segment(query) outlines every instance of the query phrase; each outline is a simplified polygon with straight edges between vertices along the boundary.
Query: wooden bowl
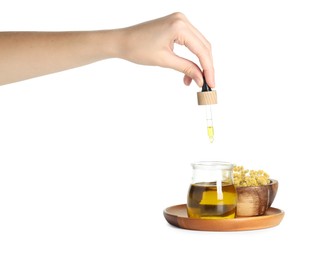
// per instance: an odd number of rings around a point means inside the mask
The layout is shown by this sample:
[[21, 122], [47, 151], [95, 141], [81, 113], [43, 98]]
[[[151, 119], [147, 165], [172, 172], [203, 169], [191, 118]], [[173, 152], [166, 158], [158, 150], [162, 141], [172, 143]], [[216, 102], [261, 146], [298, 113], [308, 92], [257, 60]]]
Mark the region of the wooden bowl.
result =
[[278, 180], [271, 179], [269, 184], [265, 185], [258, 186], [244, 187], [236, 187], [237, 193], [237, 203], [236, 216], [240, 217], [244, 217], [264, 215], [266, 211], [272, 204], [275, 198], [278, 188]]

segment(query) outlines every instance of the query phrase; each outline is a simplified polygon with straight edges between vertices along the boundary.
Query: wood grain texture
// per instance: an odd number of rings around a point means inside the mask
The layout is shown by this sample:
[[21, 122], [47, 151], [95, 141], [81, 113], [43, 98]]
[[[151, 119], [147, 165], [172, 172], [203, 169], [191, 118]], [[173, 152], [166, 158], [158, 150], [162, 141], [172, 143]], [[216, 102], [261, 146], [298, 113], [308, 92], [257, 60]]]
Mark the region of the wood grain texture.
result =
[[278, 188], [278, 181], [271, 179], [270, 184], [266, 185], [247, 187], [236, 187], [237, 194], [238, 200], [237, 198], [237, 203], [236, 216], [257, 216], [265, 214], [266, 210], [271, 206], [276, 196]]
[[215, 90], [211, 90], [213, 91], [202, 92], [198, 92], [197, 95], [198, 101], [198, 105], [208, 105], [217, 104], [217, 94]]
[[254, 230], [268, 228], [273, 227], [279, 225], [282, 220], [284, 216], [284, 211], [276, 208], [269, 208], [264, 215], [260, 216], [252, 217], [239, 217], [232, 219], [198, 219], [188, 218], [187, 213], [187, 209], [186, 204], [182, 204], [166, 208], [163, 212], [164, 216], [168, 223], [174, 226], [185, 229], [203, 231], [239, 231]]

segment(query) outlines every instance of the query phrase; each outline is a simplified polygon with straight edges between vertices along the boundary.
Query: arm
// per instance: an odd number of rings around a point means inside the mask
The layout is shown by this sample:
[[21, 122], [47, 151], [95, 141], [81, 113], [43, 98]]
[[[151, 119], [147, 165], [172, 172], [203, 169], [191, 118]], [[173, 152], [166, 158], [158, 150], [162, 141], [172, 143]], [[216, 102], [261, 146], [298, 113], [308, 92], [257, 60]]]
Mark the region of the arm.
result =
[[0, 84], [5, 84], [43, 75], [61, 71], [72, 68], [84, 65], [114, 56], [114, 41], [116, 41], [115, 31], [89, 31], [87, 32], [10, 32], [0, 33]]
[[203, 82], [201, 69], [193, 62], [178, 56], [173, 52], [174, 44], [184, 45], [198, 57], [205, 76], [210, 86], [214, 88], [214, 71], [210, 44], [197, 29], [192, 26], [183, 14], [175, 13], [168, 16], [129, 27], [111, 30], [68, 32], [0, 32], [0, 85], [6, 84], [73, 68], [110, 58], [121, 58], [139, 64], [157, 66], [174, 69], [185, 74], [184, 83], [188, 86], [193, 79], [200, 87]]

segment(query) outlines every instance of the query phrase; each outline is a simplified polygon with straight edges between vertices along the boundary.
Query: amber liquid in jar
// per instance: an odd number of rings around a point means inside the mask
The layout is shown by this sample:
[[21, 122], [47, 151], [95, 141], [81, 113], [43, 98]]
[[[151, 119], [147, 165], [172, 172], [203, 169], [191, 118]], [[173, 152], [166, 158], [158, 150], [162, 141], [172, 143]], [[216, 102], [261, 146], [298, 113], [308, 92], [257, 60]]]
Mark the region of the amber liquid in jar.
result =
[[211, 219], [230, 218], [234, 218], [236, 212], [237, 194], [234, 185], [222, 182], [219, 188], [216, 182], [202, 182], [198, 183], [195, 183], [190, 186], [188, 194], [187, 207], [188, 216], [191, 218]]

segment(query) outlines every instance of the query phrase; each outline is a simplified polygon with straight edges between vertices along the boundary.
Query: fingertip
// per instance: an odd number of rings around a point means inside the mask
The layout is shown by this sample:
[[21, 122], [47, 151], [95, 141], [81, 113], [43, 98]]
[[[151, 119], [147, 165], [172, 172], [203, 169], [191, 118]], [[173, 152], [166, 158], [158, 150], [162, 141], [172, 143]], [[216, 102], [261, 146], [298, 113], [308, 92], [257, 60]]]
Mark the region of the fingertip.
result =
[[168, 62], [167, 67], [175, 69], [175, 70], [183, 72], [185, 76], [183, 80], [185, 85], [189, 86], [191, 83], [193, 79], [199, 87], [202, 87], [203, 83], [203, 75], [201, 70], [198, 66], [198, 65], [189, 60], [186, 59], [175, 55], [173, 55], [170, 61], [168, 58]]
[[192, 80], [193, 79], [188, 76], [186, 74], [183, 79], [184, 83], [186, 86], [190, 86]]
[[207, 83], [211, 88], [215, 88], [215, 85], [214, 72], [211, 72], [211, 73], [207, 71], [204, 71], [204, 75]]
[[194, 81], [198, 86], [199, 87], [201, 88], [203, 84], [203, 80], [198, 78], [192, 79], [192, 78], [186, 75], [185, 75], [183, 80], [185, 85], [187, 86], [191, 86], [190, 85], [192, 81], [193, 80], [195, 80]]
[[199, 71], [194, 74], [193, 77], [192, 79], [191, 77], [191, 81], [193, 80], [198, 86], [198, 87], [202, 88], [204, 82], [203, 79], [203, 75], [200, 69]]
[[198, 86], [199, 87], [201, 88], [203, 84], [203, 79], [201, 78], [195, 78], [194, 80], [195, 82]]
[[214, 80], [210, 80], [208, 83], [208, 84], [211, 88], [215, 88], [215, 84]]

